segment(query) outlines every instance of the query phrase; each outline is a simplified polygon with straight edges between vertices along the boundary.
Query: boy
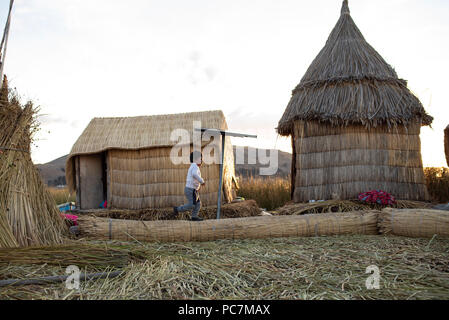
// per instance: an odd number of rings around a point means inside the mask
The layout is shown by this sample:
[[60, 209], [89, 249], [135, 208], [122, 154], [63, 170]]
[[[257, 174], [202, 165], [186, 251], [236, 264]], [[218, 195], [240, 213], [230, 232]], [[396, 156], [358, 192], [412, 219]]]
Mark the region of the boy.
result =
[[187, 174], [186, 180], [186, 184], [184, 192], [187, 199], [188, 203], [182, 206], [177, 207], [173, 207], [175, 217], [178, 213], [193, 209], [191, 216], [191, 221], [202, 221], [202, 218], [198, 217], [198, 213], [201, 207], [201, 203], [198, 192], [201, 186], [205, 186], [205, 181], [202, 179], [201, 174], [199, 167], [201, 167], [202, 163], [202, 156], [201, 152], [195, 151], [190, 154], [190, 160], [191, 164]]

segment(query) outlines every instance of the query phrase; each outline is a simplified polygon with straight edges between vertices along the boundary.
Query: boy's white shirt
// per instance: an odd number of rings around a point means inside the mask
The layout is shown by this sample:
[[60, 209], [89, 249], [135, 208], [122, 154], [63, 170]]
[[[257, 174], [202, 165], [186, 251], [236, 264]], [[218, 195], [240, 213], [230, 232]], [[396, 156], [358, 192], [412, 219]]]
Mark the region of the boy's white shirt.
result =
[[202, 179], [200, 170], [197, 164], [196, 163], [192, 163], [189, 168], [187, 175], [186, 182], [186, 187], [198, 190], [199, 189], [201, 184], [205, 181]]

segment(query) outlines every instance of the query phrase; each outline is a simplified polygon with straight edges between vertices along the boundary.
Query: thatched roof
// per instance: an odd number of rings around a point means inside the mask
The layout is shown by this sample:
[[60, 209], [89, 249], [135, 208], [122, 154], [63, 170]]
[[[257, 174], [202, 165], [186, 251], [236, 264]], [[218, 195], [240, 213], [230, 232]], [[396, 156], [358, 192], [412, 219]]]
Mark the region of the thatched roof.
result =
[[427, 114], [417, 97], [411, 93], [405, 80], [399, 79], [395, 71], [366, 41], [350, 15], [348, 1], [344, 0], [341, 11], [341, 15], [330, 35], [324, 47], [309, 67], [298, 86], [293, 90], [291, 99], [278, 125], [277, 131], [282, 135], [289, 135], [292, 131], [292, 122], [297, 119], [326, 121], [336, 125], [344, 125], [350, 123], [361, 123], [367, 126], [374, 126], [385, 123], [390, 125], [399, 124], [406, 124], [414, 120], [421, 120], [423, 125], [430, 125], [433, 118]]
[[187, 130], [192, 138], [193, 126], [193, 121], [201, 121], [201, 127], [220, 129], [227, 129], [227, 124], [222, 110], [211, 111], [148, 116], [128, 117], [102, 118], [93, 118], [89, 124], [73, 146], [69, 156], [69, 159], [75, 155], [99, 153], [109, 149], [134, 150], [157, 147], [169, 147], [175, 145], [177, 141], [171, 141], [170, 137], [173, 130], [178, 129], [183, 129]]

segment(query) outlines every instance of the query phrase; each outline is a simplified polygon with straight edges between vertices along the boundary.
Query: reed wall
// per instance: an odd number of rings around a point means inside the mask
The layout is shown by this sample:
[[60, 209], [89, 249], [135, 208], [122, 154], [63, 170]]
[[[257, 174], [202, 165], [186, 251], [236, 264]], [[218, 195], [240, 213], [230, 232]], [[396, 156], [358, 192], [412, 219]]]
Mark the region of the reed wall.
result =
[[393, 127], [381, 126], [367, 128], [359, 123], [346, 126], [336, 126], [316, 121], [307, 121], [297, 120], [294, 124], [293, 139], [295, 154], [293, 201], [302, 202], [310, 200], [327, 200], [337, 196], [341, 199], [355, 199], [359, 193], [375, 189], [381, 189], [392, 194], [398, 199], [417, 200], [428, 200], [429, 196], [426, 188], [422, 164], [420, 140], [419, 136], [421, 124], [417, 121], [406, 126], [397, 126]]
[[[108, 203], [110, 207], [126, 209], [163, 208], [180, 205], [185, 202], [184, 190], [189, 164], [173, 164], [170, 158], [171, 147], [136, 150], [108, 150]], [[207, 206], [216, 204], [219, 180], [219, 164], [202, 164], [201, 171], [202, 176], [206, 182], [205, 186], [201, 188], [200, 193], [202, 205]], [[227, 173], [224, 177], [223, 194], [225, 202], [230, 202], [233, 198], [233, 187], [229, 181], [234, 174], [233, 166], [229, 167], [225, 164], [225, 169]]]

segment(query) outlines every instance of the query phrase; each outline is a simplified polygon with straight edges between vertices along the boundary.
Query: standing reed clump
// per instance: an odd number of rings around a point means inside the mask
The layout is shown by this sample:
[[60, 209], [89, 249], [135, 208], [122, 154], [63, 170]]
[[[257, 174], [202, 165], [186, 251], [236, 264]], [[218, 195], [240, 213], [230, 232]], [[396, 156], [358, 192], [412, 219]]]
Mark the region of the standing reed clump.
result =
[[65, 188], [60, 188], [62, 189], [51, 187], [47, 187], [47, 189], [50, 194], [56, 203], [58, 205], [69, 202], [76, 202], [76, 193], [74, 192], [70, 192], [67, 187]]
[[434, 201], [440, 202], [449, 202], [449, 169], [444, 167], [425, 167], [424, 170], [426, 181], [427, 188], [430, 195]]
[[290, 189], [291, 187], [290, 178], [272, 177], [263, 178], [261, 177], [248, 177], [250, 178], [239, 177], [239, 186], [238, 195], [247, 199], [254, 199], [261, 208], [265, 208], [267, 210], [272, 210], [281, 207], [291, 200]]
[[9, 247], [43, 245], [63, 243], [64, 223], [54, 201], [46, 189], [37, 170], [32, 161], [30, 153], [30, 147], [33, 135], [38, 129], [36, 118], [37, 110], [30, 101], [23, 106], [15, 93], [8, 99], [7, 90], [2, 90], [0, 102], [0, 151], [0, 247]]

